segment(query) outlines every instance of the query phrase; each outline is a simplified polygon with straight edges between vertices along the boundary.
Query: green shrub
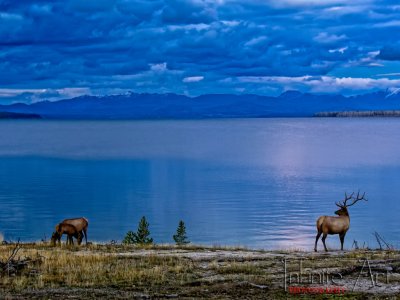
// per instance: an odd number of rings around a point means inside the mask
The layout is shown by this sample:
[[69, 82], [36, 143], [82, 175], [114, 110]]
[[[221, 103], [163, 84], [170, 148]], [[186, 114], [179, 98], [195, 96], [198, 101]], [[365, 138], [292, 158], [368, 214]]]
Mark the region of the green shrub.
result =
[[128, 231], [123, 241], [124, 244], [152, 244], [154, 240], [150, 237], [149, 224], [146, 219], [144, 215], [140, 221], [138, 227], [137, 232], [135, 233], [131, 231]]

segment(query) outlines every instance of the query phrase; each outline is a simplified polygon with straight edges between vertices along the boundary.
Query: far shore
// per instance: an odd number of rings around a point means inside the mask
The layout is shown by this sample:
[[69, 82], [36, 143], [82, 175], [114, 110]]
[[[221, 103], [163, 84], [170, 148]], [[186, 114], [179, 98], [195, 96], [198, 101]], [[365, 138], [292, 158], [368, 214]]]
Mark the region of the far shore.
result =
[[389, 297], [400, 295], [400, 252], [396, 250], [368, 250], [364, 249], [347, 251], [311, 252], [288, 250], [265, 251], [234, 247], [209, 247], [191, 244], [180, 247], [173, 245], [157, 245], [141, 246], [114, 244], [93, 244], [77, 246], [51, 246], [47, 243], [15, 243], [0, 245], [1, 295], [5, 297], [66, 298], [168, 298], [263, 299], [267, 298], [284, 299], [295, 297], [294, 293], [340, 293], [342, 298], [347, 299], [373, 297]]
[[352, 117], [368, 117], [366, 118], [372, 117], [370, 118], [377, 117], [400, 117], [400, 110], [374, 110], [372, 111], [345, 111], [321, 112], [314, 115], [316, 117], [337, 117], [341, 118]]

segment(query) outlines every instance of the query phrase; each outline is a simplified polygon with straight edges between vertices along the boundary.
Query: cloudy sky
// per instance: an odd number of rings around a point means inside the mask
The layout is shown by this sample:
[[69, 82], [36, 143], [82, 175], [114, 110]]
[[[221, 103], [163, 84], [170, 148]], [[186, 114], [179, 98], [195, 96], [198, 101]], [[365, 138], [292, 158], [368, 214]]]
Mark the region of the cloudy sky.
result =
[[400, 86], [400, 4], [393, 0], [222, 0], [167, 0], [163, 1], [93, 0], [52, 1], [0, 0], [0, 104], [18, 101], [32, 102], [46, 99], [53, 100], [88, 94], [97, 95], [123, 93], [128, 91], [165, 93], [170, 92], [194, 96], [207, 93], [251, 93], [276, 96], [286, 90], [294, 89], [307, 92], [326, 93], [360, 94], [380, 89], [395, 89]]

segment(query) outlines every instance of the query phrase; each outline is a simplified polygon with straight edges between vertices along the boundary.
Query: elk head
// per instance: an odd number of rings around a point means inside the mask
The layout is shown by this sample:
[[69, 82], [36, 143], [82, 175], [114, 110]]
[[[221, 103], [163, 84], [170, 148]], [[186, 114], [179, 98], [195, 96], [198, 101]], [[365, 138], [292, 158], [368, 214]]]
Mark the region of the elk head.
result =
[[[356, 197], [354, 197], [354, 191], [349, 197], [346, 192], [345, 195], [345, 199], [341, 202], [336, 202], [336, 204], [340, 209], [336, 211], [335, 212], [336, 215], [343, 216], [349, 216], [349, 214], [347, 208], [353, 205], [359, 201], [361, 200], [368, 201], [365, 197], [365, 191], [362, 196], [361, 194], [360, 196], [360, 192], [359, 190]], [[351, 199], [354, 200], [349, 204], [346, 202]]]
[[59, 232], [53, 232], [51, 239], [51, 243], [49, 243], [53, 246], [55, 246], [55, 245], [57, 241], [60, 242], [60, 238], [61, 238], [59, 234], [57, 233]]

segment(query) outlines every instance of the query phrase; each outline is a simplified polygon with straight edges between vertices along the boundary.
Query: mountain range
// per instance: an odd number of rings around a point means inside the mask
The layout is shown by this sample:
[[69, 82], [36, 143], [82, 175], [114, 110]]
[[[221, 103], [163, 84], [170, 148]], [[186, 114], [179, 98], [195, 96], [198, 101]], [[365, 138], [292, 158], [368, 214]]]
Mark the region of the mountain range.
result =
[[19, 103], [8, 105], [0, 105], [0, 112], [40, 115], [42, 118], [53, 119], [182, 119], [203, 118], [276, 117], [310, 117], [322, 112], [367, 111], [400, 110], [400, 93], [383, 91], [348, 97], [339, 94], [325, 95], [303, 93], [296, 91], [288, 91], [276, 97], [247, 94], [240, 95], [226, 94], [209, 94], [193, 97], [168, 93], [169, 94], [129, 93], [117, 95], [97, 96], [82, 96], [70, 99], [55, 101], [45, 101], [28, 104]]

